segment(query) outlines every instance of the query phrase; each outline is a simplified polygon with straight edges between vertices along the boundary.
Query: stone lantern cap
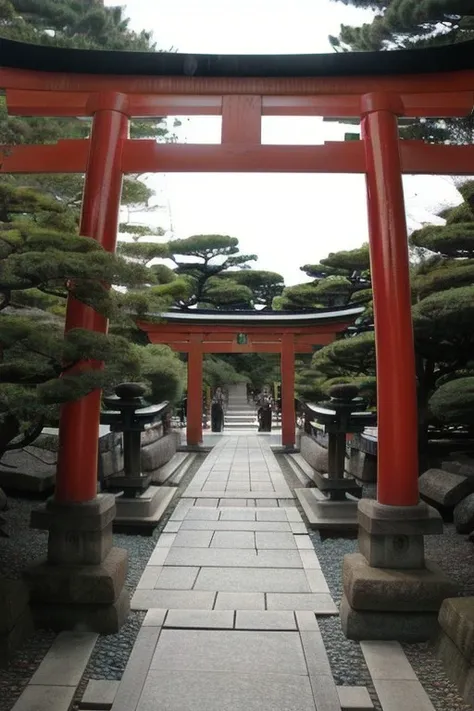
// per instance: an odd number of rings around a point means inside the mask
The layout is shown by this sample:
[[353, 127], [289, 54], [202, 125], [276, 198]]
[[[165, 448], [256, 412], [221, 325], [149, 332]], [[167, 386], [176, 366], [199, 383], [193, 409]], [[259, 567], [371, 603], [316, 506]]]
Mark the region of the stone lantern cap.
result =
[[138, 383], [122, 383], [115, 388], [115, 394], [103, 397], [103, 402], [106, 408], [101, 414], [101, 423], [110, 426], [113, 431], [142, 431], [159, 419], [169, 409], [169, 401], [154, 405], [148, 405], [144, 397], [147, 387]]
[[359, 395], [359, 388], [355, 385], [347, 384], [333, 385], [329, 391], [330, 401], [319, 404], [308, 403], [306, 406], [310, 414], [314, 416], [315, 424], [324, 425], [326, 433], [360, 433], [368, 426], [376, 423], [376, 413], [365, 411], [366, 403]]

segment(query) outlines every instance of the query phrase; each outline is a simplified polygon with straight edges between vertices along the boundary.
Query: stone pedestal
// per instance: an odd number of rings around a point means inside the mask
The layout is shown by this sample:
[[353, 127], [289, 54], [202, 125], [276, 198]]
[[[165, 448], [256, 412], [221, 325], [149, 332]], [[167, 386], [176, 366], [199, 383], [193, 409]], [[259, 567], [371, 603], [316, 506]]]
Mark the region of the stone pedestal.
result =
[[438, 611], [444, 599], [458, 594], [458, 586], [435, 565], [424, 559], [424, 535], [441, 533], [443, 526], [440, 514], [424, 503], [410, 507], [396, 507], [386, 506], [370, 500], [361, 500], [358, 507], [359, 541], [360, 553], [345, 556], [343, 566], [343, 578], [344, 596], [340, 609], [342, 627], [347, 638], [359, 640], [383, 639], [412, 642], [426, 641], [436, 633]]
[[341, 501], [328, 499], [318, 488], [305, 488], [303, 489], [295, 489], [295, 493], [303, 509], [310, 528], [318, 530], [351, 532], [357, 530], [357, 500], [347, 498]]
[[117, 512], [114, 521], [114, 530], [119, 531], [134, 532], [143, 533], [151, 535], [163, 516], [177, 491], [177, 487], [157, 486], [149, 486], [146, 491], [134, 497], [121, 496], [116, 498], [116, 508]]
[[129, 610], [129, 598], [124, 586], [128, 565], [127, 551], [112, 547], [112, 526], [116, 511], [115, 496], [100, 494], [93, 501], [77, 504], [60, 504], [52, 500], [48, 501], [44, 509], [32, 512], [31, 527], [49, 531], [47, 560], [40, 561], [25, 571], [25, 578], [29, 586], [32, 609], [37, 625], [50, 627], [56, 630], [73, 629], [79, 627], [102, 633], [116, 633], [125, 620]]
[[445, 599], [440, 609], [439, 618], [440, 632], [436, 641], [436, 652], [438, 657], [443, 663], [448, 677], [457, 685], [460, 692], [466, 702], [472, 705], [474, 698], [474, 597]]

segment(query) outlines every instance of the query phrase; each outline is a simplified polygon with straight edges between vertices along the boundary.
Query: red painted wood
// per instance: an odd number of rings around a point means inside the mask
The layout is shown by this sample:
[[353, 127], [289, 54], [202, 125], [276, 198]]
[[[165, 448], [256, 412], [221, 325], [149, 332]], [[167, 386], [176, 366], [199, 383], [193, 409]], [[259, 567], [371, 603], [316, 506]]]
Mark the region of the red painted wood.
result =
[[295, 443], [295, 432], [296, 426], [294, 401], [295, 395], [294, 391], [295, 381], [295, 355], [294, 338], [292, 334], [284, 334], [281, 351], [281, 383], [282, 405], [282, 445], [288, 447], [293, 447]]
[[[339, 95], [323, 94], [310, 96], [304, 95], [261, 96], [257, 95], [245, 96], [237, 95], [222, 97], [217, 95], [167, 94], [138, 94], [130, 93], [127, 97], [127, 113], [130, 117], [141, 118], [167, 116], [220, 115], [226, 112], [225, 99], [240, 97], [246, 101], [255, 100], [260, 106], [262, 116], [319, 116], [329, 118], [353, 118], [361, 115], [360, 96], [356, 94], [345, 94]], [[7, 89], [6, 94], [9, 115], [65, 117], [87, 116], [91, 113], [88, 104], [90, 92], [78, 91], [30, 91], [19, 89]], [[401, 97], [404, 108], [403, 115], [409, 117], [453, 117], [470, 115], [474, 102], [474, 95], [472, 91], [438, 93], [403, 93]]]
[[325, 77], [305, 78], [231, 78], [136, 76], [71, 74], [57, 72], [39, 72], [27, 70], [0, 68], [0, 87], [7, 89], [16, 89], [40, 91], [78, 92], [96, 92], [105, 90], [130, 94], [151, 94], [208, 95], [243, 94], [288, 96], [303, 95], [340, 95], [356, 94], [361, 96], [370, 92], [390, 92], [398, 94], [415, 93], [423, 94], [471, 91], [474, 84], [474, 71], [443, 72], [439, 74], [426, 74], [390, 76]]
[[201, 346], [197, 341], [191, 345], [188, 352], [187, 375], [187, 445], [199, 445], [202, 441], [202, 414], [203, 404], [202, 400], [203, 386], [203, 356]]
[[400, 160], [397, 119], [394, 113], [387, 110], [377, 110], [374, 104], [363, 121], [364, 139], [367, 158], [367, 179], [372, 286], [374, 298], [375, 332], [377, 357], [378, 465], [378, 502], [389, 505], [414, 505], [418, 503], [418, 471], [416, 383], [406, 223]]
[[[365, 158], [361, 142], [336, 142], [318, 146], [225, 145], [159, 144], [154, 142], [126, 140], [122, 162], [122, 170], [126, 173], [157, 172], [244, 172], [365, 173]], [[0, 173], [85, 173], [89, 144], [88, 140], [63, 140], [54, 145], [42, 145], [0, 146]], [[454, 146], [425, 144], [420, 141], [400, 141], [400, 148], [402, 173], [407, 174], [472, 175], [474, 162], [474, 145]]]
[[239, 95], [237, 96], [224, 96], [222, 107], [222, 144], [260, 145], [261, 141], [261, 96], [253, 96]]
[[[95, 239], [108, 251], [115, 252], [122, 184], [121, 152], [128, 129], [128, 118], [119, 112], [105, 110], [97, 113], [94, 119], [86, 177], [80, 231], [81, 235]], [[99, 424], [101, 392], [95, 390], [83, 399], [65, 404], [61, 410], [59, 433], [59, 448], [55, 495], [57, 501], [78, 503], [94, 499], [97, 492], [97, 469]], [[96, 312], [69, 297], [67, 309], [65, 331], [81, 328], [104, 333], [107, 329], [107, 321]], [[101, 363], [81, 363], [78, 367], [101, 367]]]
[[311, 173], [319, 172], [328, 173], [365, 173], [365, 157], [361, 142], [336, 142], [318, 146], [288, 145], [226, 144], [222, 145], [186, 144], [159, 144], [154, 141], [128, 141], [124, 154], [123, 171], [128, 173], [151, 172], [292, 172]]

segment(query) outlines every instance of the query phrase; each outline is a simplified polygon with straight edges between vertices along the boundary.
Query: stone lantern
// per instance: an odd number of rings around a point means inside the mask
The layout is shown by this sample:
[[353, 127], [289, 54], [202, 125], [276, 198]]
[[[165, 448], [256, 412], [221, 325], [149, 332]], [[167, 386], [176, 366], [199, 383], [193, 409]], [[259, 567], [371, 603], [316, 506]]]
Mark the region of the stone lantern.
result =
[[317, 488], [297, 490], [297, 494], [308, 518], [309, 522], [314, 528], [341, 529], [357, 529], [357, 497], [361, 497], [362, 489], [353, 477], [345, 475], [346, 442], [348, 434], [364, 432], [365, 427], [376, 424], [376, 414], [365, 410], [365, 402], [359, 395], [359, 389], [353, 385], [335, 385], [329, 391], [330, 401], [319, 405], [308, 404], [307, 409], [313, 420], [312, 425], [322, 430], [328, 437], [328, 474], [314, 471], [314, 481]]
[[116, 387], [114, 395], [104, 397], [103, 401], [106, 408], [101, 414], [101, 424], [109, 425], [112, 431], [122, 433], [123, 439], [124, 469], [122, 473], [107, 478], [105, 485], [107, 489], [116, 492], [117, 514], [115, 520], [116, 528], [152, 528], [156, 526], [176, 491], [175, 487], [151, 486], [152, 474], [143, 475], [141, 465], [141, 434], [149, 427], [160, 420], [168, 409], [170, 403], [166, 402], [149, 406], [144, 399], [145, 387], [136, 383], [123, 383]]

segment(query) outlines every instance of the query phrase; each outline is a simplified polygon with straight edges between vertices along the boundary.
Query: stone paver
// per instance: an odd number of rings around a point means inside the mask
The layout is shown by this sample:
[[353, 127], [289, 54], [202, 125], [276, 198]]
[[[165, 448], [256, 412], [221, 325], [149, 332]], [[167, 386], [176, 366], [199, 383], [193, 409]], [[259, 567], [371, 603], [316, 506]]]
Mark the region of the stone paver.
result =
[[284, 670], [286, 674], [306, 675], [307, 671], [304, 652], [297, 632], [281, 632], [277, 634], [265, 631], [223, 630], [177, 630], [163, 629], [149, 669], [176, 671], [211, 671], [249, 673], [278, 673]]
[[245, 674], [186, 671], [179, 670], [172, 673], [157, 671], [149, 675], [145, 684], [137, 711], [157, 711], [157, 699], [161, 708], [168, 711], [254, 711], [315, 711], [315, 707], [310, 683], [307, 677], [284, 674]]

